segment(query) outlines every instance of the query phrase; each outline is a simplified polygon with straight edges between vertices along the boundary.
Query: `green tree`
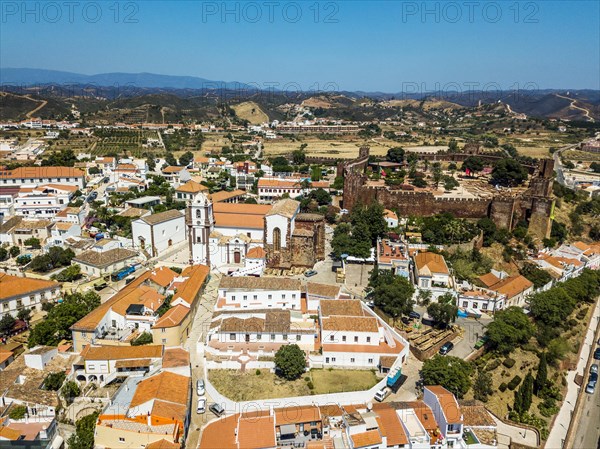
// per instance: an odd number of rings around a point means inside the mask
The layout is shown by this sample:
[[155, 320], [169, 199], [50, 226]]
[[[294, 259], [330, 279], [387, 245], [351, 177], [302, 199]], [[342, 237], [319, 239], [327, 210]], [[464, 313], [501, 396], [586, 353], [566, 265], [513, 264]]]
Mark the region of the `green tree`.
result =
[[63, 385], [61, 389], [61, 394], [70, 405], [74, 400], [74, 399], [80, 395], [81, 391], [79, 384], [77, 382], [70, 380]]
[[14, 317], [8, 313], [7, 312], [0, 320], [0, 334], [6, 334], [10, 332], [13, 328], [15, 324], [16, 321]]
[[0, 247], [0, 261], [5, 261], [7, 258], [8, 260], [8, 250], [4, 247]]
[[184, 153], [179, 157], [179, 164], [182, 166], [186, 166], [190, 165], [193, 161], [194, 160], [194, 156], [192, 152], [188, 151]]
[[306, 358], [304, 353], [297, 344], [291, 344], [289, 345], [284, 345], [276, 352], [274, 361], [277, 369], [281, 376], [288, 380], [293, 380], [298, 378], [306, 371]]
[[36, 239], [35, 237], [31, 237], [24, 241], [23, 243], [25, 246], [29, 246], [35, 249], [40, 249], [41, 247], [40, 243], [40, 239]]
[[538, 293], [530, 297], [530, 310], [531, 314], [537, 322], [541, 322], [550, 326], [557, 327], [564, 324], [567, 318], [571, 313], [576, 305], [576, 301], [569, 294], [565, 288], [558, 286], [547, 291]]
[[31, 309], [29, 308], [23, 308], [18, 311], [17, 316], [18, 319], [26, 322], [30, 322], [29, 321], [31, 317]]
[[74, 151], [71, 149], [63, 149], [63, 150], [51, 152], [46, 158], [42, 159], [41, 166], [60, 166], [73, 167], [77, 161], [77, 158]]
[[130, 342], [132, 346], [137, 346], [151, 344], [153, 343], [153, 337], [151, 333], [149, 332], [143, 332], [140, 336]]
[[479, 369], [477, 375], [474, 380], [473, 385], [473, 391], [475, 399], [483, 402], [487, 402], [488, 398], [493, 392], [493, 388], [492, 377], [490, 373], [482, 369]]
[[373, 289], [370, 296], [373, 300], [376, 306], [388, 315], [395, 319], [408, 314], [413, 310], [413, 302], [412, 298], [414, 291], [414, 287], [408, 279], [402, 276], [397, 276], [390, 270], [378, 270], [378, 275], [370, 284]]
[[60, 282], [71, 282], [79, 279], [82, 277], [80, 264], [73, 264], [57, 274], [52, 276], [53, 279]]
[[520, 307], [513, 306], [495, 313], [494, 321], [488, 325], [486, 333], [489, 339], [489, 344], [492, 348], [497, 350], [502, 353], [509, 353], [519, 345], [525, 344], [529, 340], [533, 334], [534, 328], [529, 319]]
[[63, 370], [59, 372], [54, 372], [49, 374], [44, 381], [44, 386], [46, 390], [57, 391], [60, 389], [66, 377], [66, 374]]
[[474, 156], [469, 156], [462, 162], [462, 172], [468, 170], [473, 173], [478, 172], [483, 170], [484, 166], [484, 161], [480, 157]]
[[548, 374], [546, 353], [542, 352], [540, 355], [540, 358], [538, 366], [537, 373], [534, 384], [534, 392], [538, 397], [542, 397], [547, 386], [548, 381], [547, 378]]
[[96, 175], [101, 173], [101, 170], [97, 167], [93, 166], [88, 169], [88, 173], [91, 175]]
[[71, 449], [94, 449], [94, 434], [95, 426], [99, 413], [100, 412], [95, 412], [81, 419], [76, 422], [76, 431], [67, 441], [67, 446]]
[[497, 161], [492, 171], [491, 180], [493, 184], [509, 187], [513, 186], [517, 186], [521, 184], [527, 179], [528, 173], [525, 167], [523, 167], [521, 163], [515, 159], [506, 158]]
[[9, 253], [12, 258], [16, 257], [20, 254], [20, 250], [19, 247], [15, 246], [12, 246], [9, 251]]
[[472, 368], [471, 364], [457, 357], [435, 355], [434, 357], [424, 362], [421, 373], [424, 385], [440, 385], [454, 394], [461, 400], [471, 387], [471, 382]]
[[532, 400], [534, 379], [529, 371], [519, 388], [514, 394], [514, 411], [520, 416], [528, 412], [531, 406]]
[[547, 271], [541, 269], [533, 263], [525, 263], [521, 269], [520, 272], [523, 276], [533, 283], [535, 288], [538, 289], [544, 286], [553, 280], [551, 276]]
[[404, 160], [405, 155], [405, 151], [403, 148], [399, 147], [395, 147], [388, 149], [386, 156], [386, 160], [392, 162], [398, 163], [402, 163]]
[[439, 327], [447, 327], [450, 323], [455, 321], [458, 313], [458, 308], [455, 304], [455, 299], [449, 292], [438, 298], [438, 301], [430, 304], [427, 308], [427, 312]]

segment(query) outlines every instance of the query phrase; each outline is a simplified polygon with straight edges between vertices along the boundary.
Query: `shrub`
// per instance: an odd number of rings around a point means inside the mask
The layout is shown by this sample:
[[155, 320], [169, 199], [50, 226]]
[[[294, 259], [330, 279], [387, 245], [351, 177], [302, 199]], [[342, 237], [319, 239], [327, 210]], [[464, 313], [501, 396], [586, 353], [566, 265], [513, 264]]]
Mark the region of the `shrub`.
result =
[[143, 332], [140, 336], [133, 340], [129, 343], [133, 346], [138, 346], [142, 345], [151, 344], [153, 341], [153, 337], [151, 333], [147, 332]]
[[310, 382], [307, 382], [307, 386], [310, 390], [314, 390], [314, 385], [312, 381], [308, 381]]
[[522, 379], [521, 378], [519, 375], [517, 375], [511, 379], [507, 386], [511, 391], [515, 389], [520, 383]]
[[498, 388], [500, 392], [502, 392], [506, 391], [507, 387], [507, 384], [503, 382], [503, 383], [500, 384]]
[[28, 408], [23, 405], [15, 405], [15, 406], [11, 408], [9, 413], [8, 414], [8, 418], [16, 420], [23, 419], [27, 413], [27, 409]]
[[256, 376], [261, 375], [261, 373], [260, 369], [256, 369], [255, 374], [258, 375]]
[[486, 371], [492, 371], [499, 367], [501, 363], [502, 362], [498, 359], [494, 359], [487, 365], [486, 366]]
[[505, 367], [510, 368], [511, 368], [515, 365], [516, 361], [514, 359], [510, 358], [506, 358], [502, 363]]
[[307, 376], [304, 378], [305, 382], [310, 382], [311, 380], [312, 379], [308, 376]]
[[578, 325], [579, 321], [576, 319], [570, 318], [567, 323], [570, 328], [576, 327]]

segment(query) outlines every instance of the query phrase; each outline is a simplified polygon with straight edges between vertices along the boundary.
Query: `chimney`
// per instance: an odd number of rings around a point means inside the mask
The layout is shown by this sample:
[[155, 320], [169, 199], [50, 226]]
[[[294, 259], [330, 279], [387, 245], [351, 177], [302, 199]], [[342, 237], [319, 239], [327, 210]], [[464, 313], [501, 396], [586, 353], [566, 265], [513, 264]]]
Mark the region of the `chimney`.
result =
[[147, 412], [147, 424], [150, 428], [151, 424], [151, 417], [150, 412]]

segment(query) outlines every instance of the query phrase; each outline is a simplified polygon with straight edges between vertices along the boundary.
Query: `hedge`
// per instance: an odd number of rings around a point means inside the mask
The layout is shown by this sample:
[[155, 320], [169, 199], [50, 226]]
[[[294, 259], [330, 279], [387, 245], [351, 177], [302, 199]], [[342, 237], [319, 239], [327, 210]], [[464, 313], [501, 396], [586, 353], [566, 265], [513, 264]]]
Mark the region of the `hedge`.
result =
[[511, 368], [515, 365], [516, 361], [515, 360], [510, 358], [506, 358], [502, 363], [505, 367], [510, 368]]
[[521, 378], [519, 375], [517, 375], [508, 383], [508, 387], [510, 390], [514, 390], [520, 383], [522, 379]]
[[485, 367], [486, 371], [492, 371], [499, 367], [501, 363], [502, 362], [498, 359], [494, 359]]

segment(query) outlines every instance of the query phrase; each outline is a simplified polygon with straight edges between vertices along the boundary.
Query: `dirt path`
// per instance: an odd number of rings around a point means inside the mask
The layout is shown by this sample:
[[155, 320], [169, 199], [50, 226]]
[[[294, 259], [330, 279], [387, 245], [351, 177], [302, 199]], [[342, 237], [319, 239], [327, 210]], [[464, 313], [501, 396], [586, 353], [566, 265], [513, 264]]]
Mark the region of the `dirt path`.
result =
[[557, 97], [565, 99], [571, 101], [570, 108], [576, 109], [584, 112], [587, 119], [593, 123], [595, 123], [595, 119], [591, 116], [589, 110], [586, 109], [582, 107], [576, 105], [577, 100], [571, 98], [566, 96], [558, 95], [560, 94], [555, 94]]
[[40, 110], [47, 105], [48, 101], [44, 100], [36, 100], [27, 95], [23, 96], [23, 97], [35, 102], [41, 102], [41, 104], [37, 106], [37, 107], [26, 114], [26, 118], [30, 118], [36, 113]]

